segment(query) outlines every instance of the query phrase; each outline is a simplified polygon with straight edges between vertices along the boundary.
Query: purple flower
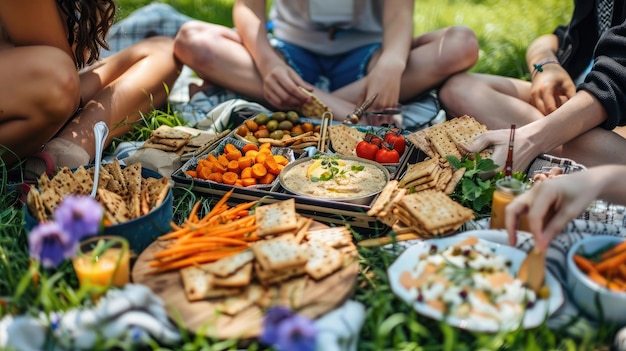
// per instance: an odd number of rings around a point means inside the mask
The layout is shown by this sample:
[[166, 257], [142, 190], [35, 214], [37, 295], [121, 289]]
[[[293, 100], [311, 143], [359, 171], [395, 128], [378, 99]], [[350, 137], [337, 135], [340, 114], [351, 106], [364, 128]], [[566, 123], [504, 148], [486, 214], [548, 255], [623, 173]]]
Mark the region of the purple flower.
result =
[[275, 345], [279, 351], [311, 351], [315, 350], [316, 340], [316, 330], [313, 322], [309, 319], [303, 316], [294, 313], [286, 307], [277, 306], [269, 309], [266, 314], [263, 325], [264, 326], [260, 341], [267, 345]]
[[72, 235], [77, 242], [86, 236], [96, 235], [99, 231], [102, 222], [103, 212], [102, 206], [94, 199], [88, 196], [69, 196], [54, 210], [54, 215], [55, 221], [59, 223], [62, 228]]
[[38, 225], [30, 232], [28, 239], [30, 251], [30, 256], [39, 260], [44, 267], [52, 268], [56, 267], [65, 259], [73, 257], [77, 249], [78, 241], [76, 240], [56, 222], [46, 222]]

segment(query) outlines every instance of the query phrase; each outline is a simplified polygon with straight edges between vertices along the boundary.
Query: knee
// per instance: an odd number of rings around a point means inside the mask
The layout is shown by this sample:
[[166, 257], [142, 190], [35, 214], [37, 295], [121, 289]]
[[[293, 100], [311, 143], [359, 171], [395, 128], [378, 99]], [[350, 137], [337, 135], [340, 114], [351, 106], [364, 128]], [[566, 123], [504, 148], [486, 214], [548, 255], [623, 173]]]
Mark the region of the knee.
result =
[[60, 127], [75, 113], [79, 106], [80, 102], [80, 81], [78, 73], [73, 61], [62, 51], [51, 48], [50, 52], [46, 54], [46, 60], [40, 64], [32, 65], [33, 69], [33, 75], [41, 85], [46, 87], [41, 97], [41, 112], [45, 119], [47, 124], [54, 124]]
[[472, 81], [471, 75], [467, 73], [460, 73], [452, 76], [448, 79], [445, 82], [438, 91], [438, 97], [444, 106], [452, 106], [458, 101], [467, 101], [470, 97], [473, 88], [471, 83]]
[[219, 53], [217, 47], [222, 40], [222, 34], [223, 28], [217, 25], [209, 24], [205, 22], [197, 21], [189, 21], [182, 25], [175, 38], [174, 47], [174, 54], [181, 62], [192, 67], [200, 66], [204, 67], [212, 65]]
[[448, 67], [454, 72], [458, 72], [466, 70], [472, 67], [478, 61], [479, 53], [479, 45], [478, 40], [474, 32], [468, 27], [456, 25], [458, 26], [451, 26], [446, 33], [444, 45], [446, 45], [444, 50], [447, 54], [442, 61], [443, 67]]
[[138, 51], [141, 55], [145, 57], [155, 55], [160, 55], [164, 57], [173, 58], [174, 56], [174, 39], [166, 36], [154, 36], [145, 39], [139, 43], [138, 47]]

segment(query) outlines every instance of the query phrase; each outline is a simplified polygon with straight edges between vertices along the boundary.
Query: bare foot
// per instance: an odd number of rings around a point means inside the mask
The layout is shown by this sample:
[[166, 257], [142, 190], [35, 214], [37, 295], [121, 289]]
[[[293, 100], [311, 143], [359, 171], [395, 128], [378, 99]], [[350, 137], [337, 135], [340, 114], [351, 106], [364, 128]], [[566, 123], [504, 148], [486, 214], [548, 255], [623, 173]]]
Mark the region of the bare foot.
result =
[[197, 92], [203, 91], [212, 87], [213, 85], [205, 81], [204, 81], [202, 85], [198, 85], [194, 83], [191, 83], [188, 88], [189, 92], [189, 96], [190, 100]]

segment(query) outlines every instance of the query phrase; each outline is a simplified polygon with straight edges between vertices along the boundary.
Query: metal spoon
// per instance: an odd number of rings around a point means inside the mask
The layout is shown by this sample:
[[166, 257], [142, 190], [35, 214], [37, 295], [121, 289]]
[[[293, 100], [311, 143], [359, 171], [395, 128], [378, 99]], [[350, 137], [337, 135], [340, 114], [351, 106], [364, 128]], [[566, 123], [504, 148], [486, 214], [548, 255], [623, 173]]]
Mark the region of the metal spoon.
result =
[[90, 196], [93, 198], [95, 198], [97, 191], [100, 170], [102, 159], [102, 155], [104, 148], [104, 144], [108, 136], [109, 132], [108, 127], [104, 121], [99, 121], [94, 125], [95, 149], [95, 165], [94, 163], [95, 170], [94, 174], [93, 187]]

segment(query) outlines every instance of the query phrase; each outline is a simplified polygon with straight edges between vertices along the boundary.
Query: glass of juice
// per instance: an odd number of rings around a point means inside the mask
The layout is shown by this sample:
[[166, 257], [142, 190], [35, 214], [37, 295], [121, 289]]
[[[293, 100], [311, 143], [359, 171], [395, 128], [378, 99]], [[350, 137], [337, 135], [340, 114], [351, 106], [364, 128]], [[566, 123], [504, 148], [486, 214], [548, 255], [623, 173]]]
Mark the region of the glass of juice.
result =
[[106, 289], [111, 286], [122, 287], [129, 282], [130, 276], [130, 261], [129, 242], [124, 238], [119, 236], [109, 235], [99, 235], [86, 239], [80, 243], [77, 255], [72, 262], [81, 286], [88, 286], [94, 288]]
[[[514, 178], [508, 179], [504, 178], [496, 181], [496, 188], [493, 194], [492, 206], [490, 224], [490, 229], [505, 229], [505, 207], [518, 195], [524, 192], [527, 188], [527, 184]], [[523, 215], [520, 219], [518, 229], [525, 231], [529, 231], [527, 217]]]

